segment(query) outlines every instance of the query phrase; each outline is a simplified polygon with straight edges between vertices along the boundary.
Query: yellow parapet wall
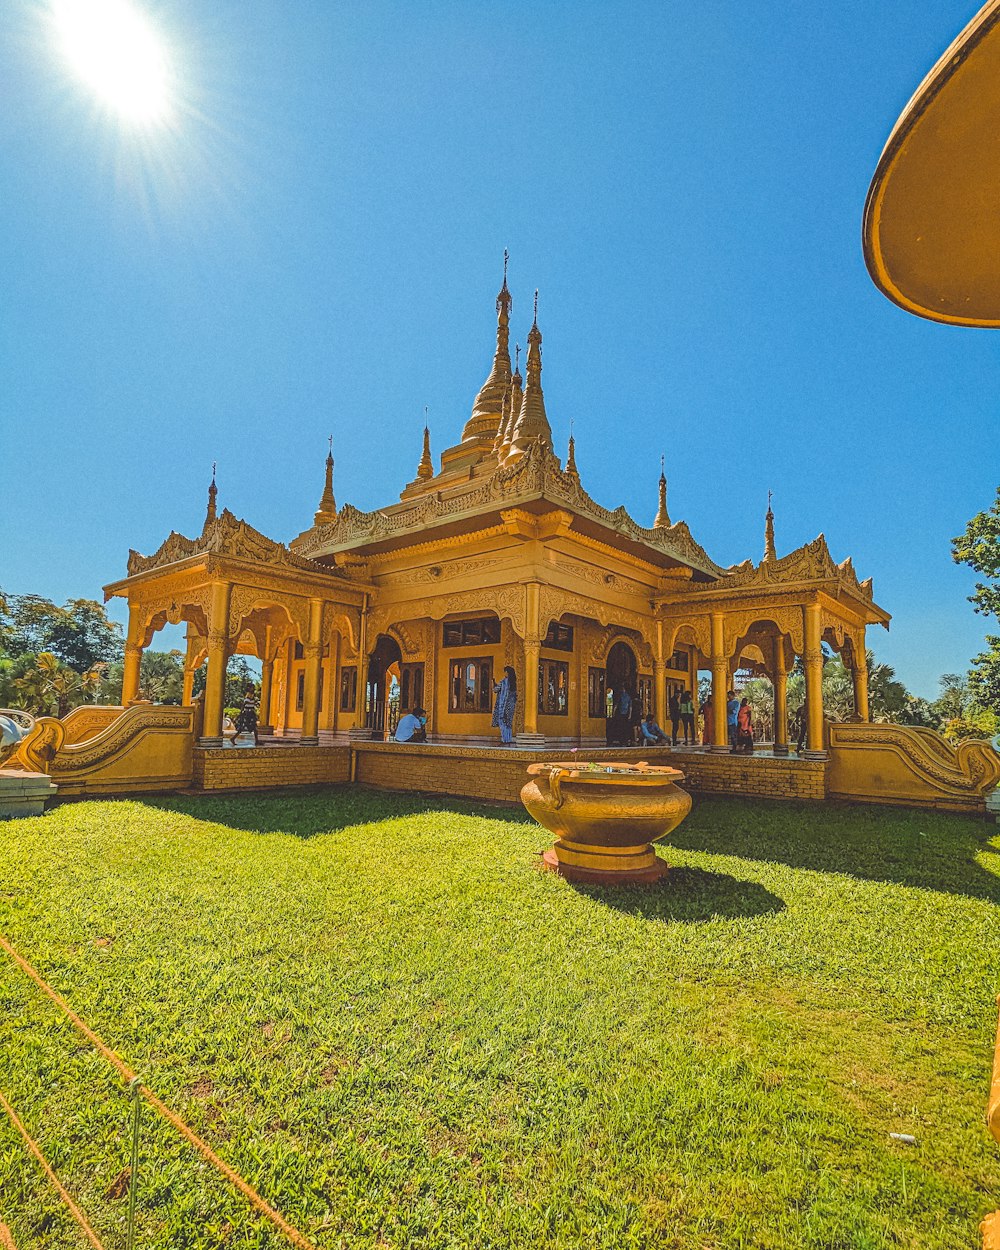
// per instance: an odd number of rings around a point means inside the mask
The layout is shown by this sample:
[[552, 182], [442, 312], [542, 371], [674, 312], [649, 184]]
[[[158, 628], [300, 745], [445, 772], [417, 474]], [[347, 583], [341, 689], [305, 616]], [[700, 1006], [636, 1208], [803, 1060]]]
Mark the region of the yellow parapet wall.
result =
[[55, 718], [41, 717], [8, 766], [47, 772], [58, 787], [59, 797], [131, 793], [181, 789], [190, 786], [192, 774], [193, 708], [140, 704], [124, 709], [97, 709], [117, 713], [103, 729], [82, 741], [70, 742], [69, 725]]
[[892, 724], [838, 723], [829, 726], [829, 758], [827, 766], [827, 792], [829, 797], [897, 804], [907, 804], [971, 812], [985, 812], [985, 794], [1000, 782], [1000, 756], [987, 741], [967, 741], [953, 748], [932, 730]]
[[73, 709], [61, 719], [65, 732], [64, 744], [68, 746], [83, 742], [93, 737], [118, 719], [124, 710], [122, 706], [83, 704]]

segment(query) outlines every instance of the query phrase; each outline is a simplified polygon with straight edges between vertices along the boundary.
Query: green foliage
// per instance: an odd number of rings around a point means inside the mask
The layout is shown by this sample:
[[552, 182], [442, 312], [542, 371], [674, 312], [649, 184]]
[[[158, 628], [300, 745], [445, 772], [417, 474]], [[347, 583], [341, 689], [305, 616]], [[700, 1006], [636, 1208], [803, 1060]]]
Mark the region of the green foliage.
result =
[[[970, 598], [976, 612], [1000, 617], [1000, 584], [995, 579], [1000, 578], [1000, 488], [990, 509], [975, 515], [969, 522], [964, 533], [952, 540], [953, 557], [957, 563], [963, 563], [992, 581], [977, 582], [975, 592]], [[984, 708], [1000, 716], [1000, 637], [988, 634], [986, 641], [988, 649], [975, 658], [969, 676], [969, 685], [976, 700]]]
[[[535, 868], [548, 836], [516, 811], [333, 787], [314, 794], [73, 803], [5, 828], [0, 928], [181, 1116], [323, 1250], [387, 1247], [591, 1250], [710, 1247], [714, 1250], [970, 1250], [1000, 1191], [1000, 1156], [982, 1125], [994, 1044], [999, 854], [991, 828], [972, 818], [878, 808], [702, 800], [661, 852], [674, 867], [661, 889], [618, 892], [576, 888]], [[108, 1245], [121, 1245], [129, 1099], [120, 1082], [10, 961], [0, 960], [0, 1084]], [[136, 1242], [147, 1250], [217, 1250], [221, 1245], [276, 1250], [285, 1244], [152, 1113], [144, 1110]], [[42, 1174], [0, 1115], [0, 1194], [17, 1245], [72, 1250], [81, 1243]], [[892, 1142], [889, 1132], [913, 1133], [915, 1148]]]
[[[997, 496], [989, 509], [979, 513], [970, 520], [963, 534], [952, 540], [953, 559], [958, 563], [966, 564], [975, 571], [991, 579], [1000, 578], [1000, 487]], [[975, 593], [969, 598], [978, 613], [1000, 616], [1000, 586], [993, 582], [977, 583]]]
[[[177, 650], [166, 652], [144, 650], [141, 661], [139, 697], [155, 703], [178, 705], [182, 702], [183, 690], [183, 653]], [[97, 702], [114, 705], [120, 703], [123, 680], [124, 662], [117, 661], [107, 667], [103, 675]]]
[[123, 646], [120, 626], [108, 620], [104, 607], [95, 601], [71, 598], [62, 608], [40, 595], [5, 595], [0, 591], [0, 640], [8, 656], [14, 658], [29, 653], [49, 652], [65, 665], [82, 675], [100, 664], [108, 664], [122, 657]]

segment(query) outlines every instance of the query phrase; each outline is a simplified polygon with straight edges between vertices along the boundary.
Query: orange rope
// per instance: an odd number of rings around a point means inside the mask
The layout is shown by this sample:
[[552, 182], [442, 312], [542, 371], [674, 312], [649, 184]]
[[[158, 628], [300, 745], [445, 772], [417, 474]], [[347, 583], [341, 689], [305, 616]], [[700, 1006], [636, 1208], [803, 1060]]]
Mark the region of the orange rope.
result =
[[[290, 1242], [301, 1250], [315, 1250], [313, 1244], [265, 1201], [249, 1183], [224, 1161], [158, 1097], [140, 1083], [141, 1094], [189, 1143], [241, 1192], [254, 1207], [274, 1224]], [[74, 1025], [116, 1069], [127, 1083], [139, 1079], [136, 1074], [72, 1009], [69, 1005], [14, 948], [4, 936], [0, 934], [0, 946], [58, 1007]], [[5, 1102], [9, 1114], [14, 1114]]]
[[0, 1244], [6, 1250], [17, 1250], [13, 1237], [6, 1225], [0, 1222]]
[[[0, 1104], [56, 1189], [74, 1218], [92, 1245], [97, 1250], [105, 1250], [84, 1214], [76, 1204], [51, 1167], [38, 1146], [2, 1093], [0, 1093]], [[10, 1238], [9, 1232], [1, 1225], [7, 1238]], [[15, 1246], [11, 1238], [8, 1243], [10, 1247]]]

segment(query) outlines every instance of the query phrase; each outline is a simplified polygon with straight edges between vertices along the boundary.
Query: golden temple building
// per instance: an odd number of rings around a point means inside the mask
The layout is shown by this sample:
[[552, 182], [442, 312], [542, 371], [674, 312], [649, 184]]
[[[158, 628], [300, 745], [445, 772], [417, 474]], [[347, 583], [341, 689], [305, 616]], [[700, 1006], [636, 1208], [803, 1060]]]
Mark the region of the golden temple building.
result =
[[[770, 678], [775, 691], [775, 754], [788, 754], [787, 677], [798, 655], [804, 664], [808, 708], [807, 756], [824, 758], [823, 643], [839, 653], [853, 674], [856, 718], [868, 721], [865, 628], [890, 621], [873, 599], [871, 580], [859, 581], [849, 560], [835, 564], [823, 537], [779, 558], [768, 508], [763, 558], [724, 569], [694, 539], [686, 523], [668, 516], [665, 476], [660, 472], [658, 508], [650, 526], [596, 503], [583, 487], [571, 436], [565, 464], [555, 452], [542, 386], [542, 336], [534, 309], [523, 378], [509, 351], [511, 298], [505, 278], [498, 296], [494, 361], [457, 442], [433, 462], [427, 429], [416, 473], [394, 504], [369, 512], [334, 502], [332, 446], [322, 494], [311, 525], [286, 545], [268, 538], [226, 510], [217, 512], [214, 476], [202, 532], [193, 540], [173, 532], [151, 557], [130, 552], [127, 577], [105, 588], [105, 598], [124, 596], [129, 606], [123, 704], [137, 700], [141, 654], [164, 623], [187, 623], [184, 700], [191, 703], [195, 670], [208, 659], [200, 746], [222, 746], [226, 665], [233, 654], [256, 655], [262, 663], [261, 730], [308, 746], [331, 734], [373, 739], [389, 736], [400, 709], [424, 707], [430, 741], [458, 744], [497, 741], [491, 722], [495, 685], [509, 664], [518, 676], [517, 746], [604, 745], [610, 706], [617, 692], [628, 687], [666, 726], [669, 694], [688, 690], [697, 701], [699, 672], [709, 672], [714, 706], [723, 706], [737, 670], [748, 667]], [[714, 717], [712, 750], [729, 751], [725, 717]]]

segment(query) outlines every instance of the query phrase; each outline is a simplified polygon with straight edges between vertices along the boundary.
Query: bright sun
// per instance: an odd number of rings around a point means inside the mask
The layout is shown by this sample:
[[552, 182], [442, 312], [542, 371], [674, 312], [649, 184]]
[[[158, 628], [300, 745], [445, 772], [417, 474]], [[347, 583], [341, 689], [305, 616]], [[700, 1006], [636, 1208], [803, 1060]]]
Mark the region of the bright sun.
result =
[[169, 90], [170, 68], [164, 45], [158, 33], [140, 10], [128, 0], [51, 0], [51, 12], [57, 36], [64, 54], [75, 72], [105, 104], [131, 123], [157, 123], [165, 120], [169, 111]]

